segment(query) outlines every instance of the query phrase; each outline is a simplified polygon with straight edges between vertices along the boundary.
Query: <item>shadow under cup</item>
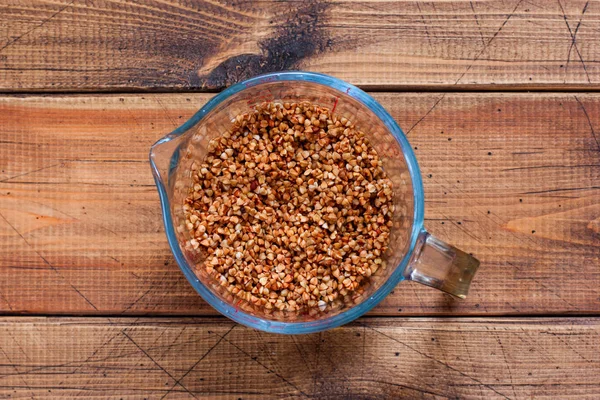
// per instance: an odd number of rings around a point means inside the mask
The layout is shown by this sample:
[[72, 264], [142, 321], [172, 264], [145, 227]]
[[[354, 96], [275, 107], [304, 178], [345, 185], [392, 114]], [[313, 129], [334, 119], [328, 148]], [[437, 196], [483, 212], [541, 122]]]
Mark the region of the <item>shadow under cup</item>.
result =
[[[316, 74], [296, 73], [281, 73], [255, 78], [230, 88], [213, 99], [187, 123], [154, 146], [151, 157], [163, 206], [163, 214], [169, 242], [180, 266], [193, 287], [216, 309], [236, 321], [255, 328], [286, 333], [301, 333], [318, 331], [343, 324], [363, 314], [380, 301], [401, 280], [422, 224], [422, 193], [420, 177], [412, 151], [399, 128], [385, 110], [366, 93], [337, 79]], [[246, 301], [232, 294], [213, 277], [208, 275], [203, 265], [203, 254], [191, 248], [182, 207], [192, 185], [192, 164], [204, 162], [210, 140], [231, 129], [233, 118], [264, 102], [299, 103], [304, 101], [329, 108], [335, 116], [347, 118], [363, 131], [381, 158], [385, 172], [393, 184], [395, 210], [393, 217], [389, 248], [383, 257], [382, 266], [355, 291], [328, 304], [324, 310], [314, 307], [293, 311], [269, 310]], [[417, 191], [413, 190], [412, 175], [417, 177]]]

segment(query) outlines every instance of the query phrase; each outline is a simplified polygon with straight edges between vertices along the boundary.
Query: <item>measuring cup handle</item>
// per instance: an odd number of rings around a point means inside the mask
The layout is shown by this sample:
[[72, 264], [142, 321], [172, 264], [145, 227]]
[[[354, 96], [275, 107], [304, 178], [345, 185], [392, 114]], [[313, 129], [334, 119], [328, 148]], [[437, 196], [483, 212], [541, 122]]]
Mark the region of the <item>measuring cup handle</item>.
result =
[[471, 281], [480, 264], [478, 260], [470, 255], [436, 238], [423, 230], [419, 236], [416, 247], [411, 260], [404, 272], [405, 279], [411, 280], [443, 291], [461, 299], [465, 298], [468, 292]]

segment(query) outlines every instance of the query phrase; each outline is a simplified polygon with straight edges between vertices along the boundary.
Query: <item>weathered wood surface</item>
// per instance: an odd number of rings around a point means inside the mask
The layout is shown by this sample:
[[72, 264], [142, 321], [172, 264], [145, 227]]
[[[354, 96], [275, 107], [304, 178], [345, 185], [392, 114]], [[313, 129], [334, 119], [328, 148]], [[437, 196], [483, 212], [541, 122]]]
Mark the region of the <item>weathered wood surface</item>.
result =
[[235, 324], [225, 319], [29, 318], [0, 318], [0, 398], [70, 397], [131, 399], [208, 398], [260, 399], [269, 398], [376, 398], [573, 399], [597, 399], [600, 395], [600, 319], [559, 319], [428, 319], [424, 318], [364, 319], [350, 325], [324, 333], [293, 337], [261, 333]]
[[366, 87], [502, 87], [599, 88], [600, 82], [600, 2], [562, 0], [551, 2], [541, 0], [393, 2], [385, 1], [327, 1], [285, 2], [145, 0], [141, 1], [9, 0], [0, 5], [0, 91], [89, 90], [123, 90], [216, 89], [256, 74], [286, 69], [303, 69], [327, 73]]
[[[600, 302], [600, 96], [588, 94], [399, 94], [379, 93], [374, 96], [395, 116], [414, 146], [422, 170], [426, 194], [426, 227], [434, 234], [476, 255], [483, 262], [466, 301], [455, 301], [432, 289], [404, 282], [372, 314], [379, 315], [467, 315], [599, 313]], [[215, 312], [193, 292], [173, 260], [163, 231], [159, 203], [147, 160], [149, 145], [185, 120], [210, 96], [205, 94], [6, 97], [0, 98], [0, 263], [0, 310], [5, 313], [117, 313], [203, 315]]]

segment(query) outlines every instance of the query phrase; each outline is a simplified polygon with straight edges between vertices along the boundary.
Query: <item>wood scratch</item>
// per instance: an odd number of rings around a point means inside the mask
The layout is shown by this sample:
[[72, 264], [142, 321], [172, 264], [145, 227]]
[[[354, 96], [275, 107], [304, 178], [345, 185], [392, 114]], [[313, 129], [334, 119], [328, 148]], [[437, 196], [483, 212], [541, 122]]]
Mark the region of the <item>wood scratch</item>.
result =
[[466, 227], [463, 227], [462, 224], [460, 225], [456, 222], [455, 221], [451, 221], [452, 224], [462, 231], [468, 236], [479, 243], [483, 244], [483, 242], [478, 238], [469, 232]]
[[[529, 345], [536, 349], [538, 354], [542, 354], [547, 360], [549, 362], [556, 363], [557, 361], [542, 345], [540, 340], [531, 337], [523, 327], [520, 327], [520, 331], [527, 337]], [[526, 343], [524, 339], [518, 334], [519, 339], [524, 343]]]
[[[532, 281], [536, 283], [550, 293], [571, 307], [575, 310], [579, 310], [579, 308], [575, 305], [570, 302], [559, 295], [557, 292], [545, 285], [537, 279], [533, 277], [525, 277], [521, 279], [527, 279]], [[517, 272], [521, 273], [523, 272], [521, 268], [517, 266], [517, 265], [507, 261], [507, 264], [512, 266]]]
[[[465, 352], [469, 360], [470, 365], [471, 363], [471, 368], [473, 373], [476, 373], [475, 368], [474, 361], [471, 355], [469, 350], [469, 346], [467, 344], [465, 337], [465, 332], [460, 332], [460, 337], [462, 341], [463, 345], [465, 349]], [[481, 386], [479, 386], [480, 398], [485, 398]]]
[[[28, 200], [29, 203], [32, 203], [40, 205], [43, 207], [46, 207], [63, 215], [75, 221], [81, 222], [82, 221], [78, 218], [58, 209], [47, 204], [42, 203], [31, 200]], [[118, 236], [118, 234], [114, 231], [107, 228], [100, 224], [87, 220], [85, 222], [93, 225], [101, 229], [111, 233], [116, 236]], [[118, 262], [120, 262], [120, 261], [113, 257], [108, 257]]]
[[138, 275], [133, 272], [130, 271], [129, 273], [136, 278], [136, 279], [146, 281]]
[[[46, 365], [33, 368], [27, 371], [14, 373], [15, 374], [4, 374], [0, 375], [0, 378], [4, 378], [10, 376], [26, 375], [37, 372], [49, 369], [69, 367], [73, 367], [77, 368], [84, 361], [80, 360], [73, 361], [61, 364]], [[199, 343], [203, 339], [197, 339], [199, 340], [187, 341], [176, 344], [149, 346], [147, 351], [164, 350], [162, 354], [176, 346], [187, 346]], [[102, 362], [110, 360], [115, 361], [129, 357], [140, 353], [136, 351], [127, 352], [118, 354], [113, 354], [100, 358], [95, 359], [94, 362]], [[88, 365], [88, 368], [105, 369], [111, 369], [107, 366], [100, 366]], [[116, 336], [121, 335], [120, 329], [115, 335]]]
[[498, 391], [491, 386], [479, 380], [444, 362], [439, 360], [436, 358], [422, 352], [394, 337], [386, 334], [372, 327], [365, 324], [362, 325], [375, 332], [407, 348], [424, 357], [437, 363], [442, 365], [450, 370], [455, 372], [466, 378], [470, 379], [475, 382], [482, 386], [487, 388], [498, 395], [508, 400], [511, 400], [506, 395]]
[[35, 399], [34, 393], [32, 389], [29, 385], [25, 380], [23, 376], [21, 376], [20, 372], [17, 368], [15, 363], [13, 362], [5, 351], [2, 347], [0, 347], [0, 351], [3, 353], [7, 360], [11, 363], [14, 370], [19, 374], [19, 378], [23, 383], [27, 389], [31, 392], [31, 399]]
[[316, 365], [315, 369], [315, 373], [313, 377], [313, 393], [317, 393], [317, 381], [319, 376], [319, 372], [320, 354], [321, 353], [320, 349], [322, 341], [322, 332], [319, 332], [316, 347], [316, 358], [315, 363]]
[[37, 172], [55, 167], [62, 164], [62, 161], [58, 163], [54, 164], [31, 171], [19, 174], [0, 180], [0, 183], [4, 183], [9, 181], [15, 178], [26, 176]]
[[58, 209], [47, 204], [46, 204], [29, 199], [26, 201], [29, 203], [37, 204], [43, 207], [45, 207], [57, 212], [75, 221], [80, 221], [79, 219]]
[[153, 289], [154, 289], [154, 286], [152, 286], [147, 290], [135, 300], [125, 308], [121, 311], [121, 315], [129, 310], [140, 301]]
[[[565, 68], [565, 84], [566, 82], [566, 76], [567, 74], [570, 61], [571, 55], [572, 50], [575, 45], [576, 47], [576, 38], [583, 19], [583, 17], [586, 11], [589, 4], [589, 0], [584, 6], [582, 13], [575, 30], [572, 36], [571, 44], [569, 47], [567, 58], [567, 62]], [[583, 64], [583, 60], [581, 59], [581, 60]], [[589, 80], [589, 75], [588, 77], [588, 82]]]
[[[124, 336], [136, 347], [151, 361], [161, 370], [164, 372], [172, 379], [176, 382], [175, 387], [178, 384], [191, 395], [195, 398], [197, 397], [182, 384], [178, 382], [176, 378], [163, 367], [145, 350], [140, 346], [127, 334], [125, 329], [119, 332]], [[169, 393], [168, 391], [163, 398]]]
[[259, 348], [259, 354], [261, 354], [268, 358], [269, 365], [272, 365], [271, 369], [275, 371], [279, 366], [277, 361], [277, 357], [273, 358], [271, 355], [275, 353], [269, 349], [267, 342], [262, 337], [260, 330], [254, 330], [255, 335], [257, 340], [256, 343]]
[[446, 96], [445, 92], [438, 100], [436, 100], [432, 107], [414, 124], [410, 127], [406, 133], [407, 136], [417, 125], [418, 125], [427, 117]]
[[415, 296], [415, 297], [419, 303], [420, 307], [422, 311], [420, 312], [424, 312], [425, 311], [425, 307], [423, 303], [418, 294], [418, 292], [416, 289], [416, 285], [412, 284], [411, 287], [412, 290]]
[[180, 337], [181, 337], [188, 327], [186, 326], [184, 326], [181, 330], [171, 342], [171, 344], [167, 346], [161, 354], [160, 359], [164, 358], [167, 353], [174, 347], [178, 345], [179, 344], [176, 344]]
[[180, 124], [178, 123], [172, 118], [167, 109], [161, 101], [159, 97], [157, 96], [154, 97], [157, 103], [162, 109], [163, 110], [165, 115], [170, 122], [171, 122], [174, 127], [178, 127]]
[[[467, 230], [468, 229], [461, 224], [460, 225], [455, 221], [450, 218], [444, 214], [440, 214], [445, 218], [445, 220], [452, 222], [450, 223], [457, 228], [462, 231], [468, 236], [474, 240], [478, 242], [483, 244], [483, 242], [478, 238]], [[450, 191], [441, 184], [440, 185], [441, 187], [448, 191]], [[457, 190], [464, 193], [464, 192], [455, 187], [453, 188]], [[466, 222], [469, 220], [462, 220]], [[487, 215], [483, 214], [485, 218], [485, 216]]]
[[481, 50], [472, 61], [465, 70], [453, 84], [457, 85], [473, 66], [475, 62], [479, 59], [502, 30], [510, 19], [511, 19], [520, 5], [523, 0], [519, 0], [511, 12], [503, 22], [499, 28], [483, 47]]
[[591, 83], [590, 77], [585, 63], [576, 42], [576, 37], [585, 13], [589, 4], [589, 0], [585, 4], [579, 21], [574, 32], [571, 29], [564, 9], [560, 0], [557, 0], [562, 12], [563, 17], [571, 38], [571, 43], [568, 52], [565, 70], [565, 78], [564, 83], [566, 83], [566, 76], [570, 61], [570, 55], [574, 46], [580, 60], [588, 81], [588, 83]]
[[[106, 341], [100, 346], [93, 351], [91, 355], [70, 373], [72, 375], [76, 374], [80, 370], [102, 349], [108, 345], [118, 336], [119, 336], [120, 332], [116, 332], [111, 338]], [[92, 375], [83, 386], [79, 393], [75, 397], [79, 397], [83, 391], [87, 390], [87, 386], [91, 381], [94, 375]], [[58, 386], [60, 386], [65, 381], [61, 381]]]
[[72, 284], [68, 281], [66, 279], [58, 269], [53, 265], [34, 248], [25, 238], [6, 218], [1, 212], [0, 217], [8, 224], [27, 245], [34, 253], [38, 255], [43, 262], [47, 265], [64, 281], [80, 296], [95, 310], [98, 311], [98, 308], [78, 289]]
[[[175, 384], [161, 397], [161, 400], [171, 393], [174, 388], [178, 385], [182, 386], [186, 389], [181, 382], [191, 371], [195, 369], [197, 365], [199, 365], [223, 340], [227, 340], [224, 338], [231, 333], [236, 326], [235, 323], [226, 333], [221, 336], [217, 335], [219, 338], [214, 345], [193, 364], [179, 379], [172, 378], [175, 380]], [[190, 393], [195, 399], [196, 396], [190, 392]]]
[[500, 346], [508, 373], [510, 381], [511, 386], [513, 391], [513, 395], [517, 398], [517, 396], [514, 385], [512, 373], [510, 366], [510, 364], [508, 361], [504, 347], [497, 332], [495, 330], [494, 335], [499, 345]]
[[470, 1], [470, 6], [479, 31], [482, 43], [485, 47], [485, 42], [481, 28], [477, 15], [475, 11], [474, 6], [472, 1]]
[[581, 354], [580, 352], [575, 349], [559, 335], [554, 332], [549, 331], [547, 332], [541, 332], [550, 335], [557, 338], [560, 341], [574, 353], [581, 358], [585, 362], [594, 364], [596, 362], [595, 361], [588, 359]]
[[595, 132], [589, 116], [585, 107], [582, 102], [581, 102], [577, 96], [574, 96], [576, 100], [583, 112], [587, 120], [592, 135], [594, 139], [599, 151], [600, 151], [600, 142], [599, 142]]
[[543, 6], [538, 3], [534, 3], [531, 1], [529, 1], [525, 0], [524, 3], [543, 10], [548, 11], [552, 11], [548, 8]]
[[2, 298], [7, 305], [10, 311], [12, 311], [14, 310], [7, 298], [3, 293], [4, 292], [0, 291], [0, 298]]
[[21, 344], [12, 334], [7, 332], [7, 334], [12, 340], [16, 345], [21, 353], [25, 356], [25, 359], [29, 362], [31, 362], [31, 358], [29, 356], [24, 350]]
[[592, 186], [590, 187], [566, 188], [560, 189], [552, 189], [537, 191], [525, 192], [519, 193], [522, 194], [535, 194], [548, 193], [566, 191], [580, 191], [589, 190], [600, 189], [600, 186]]
[[392, 336], [386, 334], [370, 326], [363, 324], [365, 326], [369, 329], [395, 342], [400, 344], [418, 354], [439, 364], [471, 380], [501, 396], [505, 399], [509, 400], [511, 399], [491, 386], [475, 378], [448, 364], [441, 361], [436, 358], [424, 353], [413, 347]]
[[294, 344], [299, 356], [300, 356], [301, 359], [305, 359], [306, 358], [301, 350], [301, 349], [296, 339], [296, 335], [291, 335], [291, 339]]
[[[435, 346], [439, 348], [442, 356], [443, 357], [443, 361], [444, 363], [448, 363], [448, 357], [445, 348], [442, 344], [438, 338], [435, 342]], [[461, 398], [460, 397], [455, 386], [451, 386], [454, 395], [453, 397], [457, 399]], [[432, 325], [432, 329], [434, 329], [433, 327]]]
[[427, 22], [426, 22], [422, 11], [420, 5], [419, 1], [417, 1], [416, 4], [417, 7], [419, 12], [422, 23], [424, 27], [427, 38], [427, 42], [433, 54], [434, 49], [433, 48], [431, 41], [431, 37], [428, 28]]
[[273, 374], [279, 378], [284, 382], [293, 388], [299, 393], [303, 395], [306, 398], [310, 398], [310, 396], [299, 388], [299, 387], [292, 382], [287, 379], [282, 375], [276, 371], [273, 370], [258, 360], [258, 358], [253, 356], [231, 341], [225, 338], [225, 334], [221, 337], [228, 343], [250, 358], [254, 362], [256, 363], [269, 372]]
[[24, 33], [13, 40], [9, 42], [0, 48], [0, 53], [20, 40], [34, 31], [38, 29], [50, 21], [71, 6], [76, 0], [73, 0], [67, 4], [42, 22]]

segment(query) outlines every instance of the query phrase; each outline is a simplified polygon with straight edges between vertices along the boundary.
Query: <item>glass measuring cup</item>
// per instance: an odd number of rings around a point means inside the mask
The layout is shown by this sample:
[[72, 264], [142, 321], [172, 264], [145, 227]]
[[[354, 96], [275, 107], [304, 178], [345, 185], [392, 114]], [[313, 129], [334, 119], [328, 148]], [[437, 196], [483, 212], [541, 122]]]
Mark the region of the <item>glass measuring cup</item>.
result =
[[[264, 331], [293, 334], [316, 332], [339, 326], [357, 318], [375, 306], [402, 280], [412, 280], [441, 290], [459, 298], [466, 297], [471, 280], [479, 265], [478, 260], [430, 235], [423, 227], [424, 211], [423, 185], [417, 163], [411, 147], [403, 133], [390, 115], [371, 96], [350, 84], [326, 75], [304, 72], [281, 72], [259, 76], [232, 86], [213, 98], [183, 125], [154, 144], [150, 152], [150, 162], [160, 197], [165, 228], [170, 247], [182, 271], [195, 290], [210, 304], [221, 313], [242, 324]], [[290, 312], [264, 309], [231, 294], [203, 269], [203, 255], [190, 247], [182, 206], [192, 184], [191, 167], [194, 162], [201, 162], [208, 151], [208, 142], [229, 129], [233, 118], [257, 105], [268, 101], [287, 102], [307, 101], [331, 109], [333, 114], [350, 119], [364, 132], [381, 157], [385, 171], [393, 183], [395, 208], [389, 248], [384, 257], [384, 265], [359, 290], [328, 305], [323, 309], [317, 307]]]

